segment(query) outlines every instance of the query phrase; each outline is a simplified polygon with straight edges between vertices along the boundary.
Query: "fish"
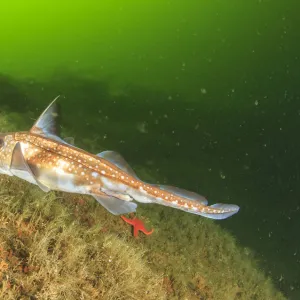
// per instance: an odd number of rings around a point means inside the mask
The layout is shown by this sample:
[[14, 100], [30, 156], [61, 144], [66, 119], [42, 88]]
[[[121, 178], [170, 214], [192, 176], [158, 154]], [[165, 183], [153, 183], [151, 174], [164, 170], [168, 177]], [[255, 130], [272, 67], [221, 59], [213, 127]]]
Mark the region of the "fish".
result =
[[178, 209], [190, 213], [213, 219], [225, 219], [239, 212], [239, 205], [218, 203], [209, 206], [206, 198], [196, 193], [172, 186], [152, 184], [142, 181], [121, 155], [117, 152], [108, 150], [96, 154], [92, 154], [75, 146], [72, 138], [61, 138], [58, 133], [58, 123], [57, 96], [39, 117], [29, 131], [0, 133], [0, 173], [20, 178], [38, 186], [42, 191], [47, 192], [53, 190], [88, 195], [93, 197], [112, 214], [117, 215], [135, 212], [137, 208], [137, 203], [154, 203]]

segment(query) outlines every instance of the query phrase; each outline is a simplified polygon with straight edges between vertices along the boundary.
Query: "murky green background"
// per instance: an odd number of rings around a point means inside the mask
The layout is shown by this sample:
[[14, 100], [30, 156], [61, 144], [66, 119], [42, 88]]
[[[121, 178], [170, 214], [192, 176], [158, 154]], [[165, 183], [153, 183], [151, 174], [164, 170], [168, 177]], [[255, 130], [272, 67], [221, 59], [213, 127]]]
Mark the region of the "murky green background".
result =
[[[211, 1], [176, 0], [80, 1], [20, 1], [9, 0], [0, 3], [0, 100], [7, 110], [28, 113], [35, 117], [58, 94], [62, 95], [61, 104], [64, 128], [75, 135], [77, 144], [92, 148], [102, 147], [119, 151], [131, 164], [145, 166], [162, 181], [206, 195], [211, 202], [226, 202], [241, 205], [241, 211], [232, 218], [219, 223], [233, 233], [242, 246], [255, 250], [262, 267], [289, 299], [300, 299], [299, 232], [300, 225], [299, 134], [300, 123], [299, 60], [299, 5], [294, 1], [249, 0]], [[20, 120], [28, 128], [34, 120]]]

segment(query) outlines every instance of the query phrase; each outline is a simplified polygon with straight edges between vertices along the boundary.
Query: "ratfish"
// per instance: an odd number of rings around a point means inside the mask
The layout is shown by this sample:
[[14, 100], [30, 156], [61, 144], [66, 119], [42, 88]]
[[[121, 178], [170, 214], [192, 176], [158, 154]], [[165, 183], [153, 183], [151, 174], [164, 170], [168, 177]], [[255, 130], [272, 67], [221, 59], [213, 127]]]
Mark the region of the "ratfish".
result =
[[110, 212], [115, 215], [124, 214], [136, 211], [137, 203], [154, 203], [179, 209], [189, 213], [200, 215], [212, 219], [226, 219], [239, 211], [239, 206], [232, 204], [214, 204], [209, 206], [206, 198], [195, 193], [171, 186], [150, 184], [139, 179], [133, 170], [119, 153], [112, 151], [104, 151], [95, 155], [76, 147], [66, 139], [59, 138], [57, 120], [58, 115], [56, 102], [57, 96], [40, 116], [29, 131], [0, 134], [0, 173], [12, 176], [16, 176], [38, 186], [45, 192], [52, 190], [91, 195]]

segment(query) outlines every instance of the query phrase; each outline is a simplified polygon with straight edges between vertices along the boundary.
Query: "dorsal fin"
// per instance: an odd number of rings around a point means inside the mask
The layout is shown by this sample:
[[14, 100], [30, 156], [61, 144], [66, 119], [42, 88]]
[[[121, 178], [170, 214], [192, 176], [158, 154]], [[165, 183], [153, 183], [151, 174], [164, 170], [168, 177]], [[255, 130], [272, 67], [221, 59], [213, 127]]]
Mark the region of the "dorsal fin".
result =
[[112, 163], [125, 172], [134, 177], [137, 178], [137, 177], [134, 171], [120, 154], [114, 151], [104, 151], [102, 152], [97, 154], [97, 156], [105, 159]]
[[56, 122], [58, 115], [56, 101], [59, 96], [57, 96], [44, 111], [40, 116], [36, 122], [34, 124], [30, 130], [30, 132], [35, 134], [47, 136], [57, 136], [58, 134], [58, 130]]

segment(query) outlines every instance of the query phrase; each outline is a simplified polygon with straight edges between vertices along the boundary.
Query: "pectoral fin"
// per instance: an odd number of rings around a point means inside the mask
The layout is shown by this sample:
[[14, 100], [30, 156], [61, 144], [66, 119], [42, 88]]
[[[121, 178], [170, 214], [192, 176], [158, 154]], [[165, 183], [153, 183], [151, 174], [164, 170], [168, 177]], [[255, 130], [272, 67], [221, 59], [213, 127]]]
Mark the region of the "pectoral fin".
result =
[[103, 206], [110, 212], [115, 215], [125, 214], [133, 212], [137, 211], [136, 210], [137, 204], [132, 202], [128, 202], [111, 196], [101, 195], [101, 196], [92, 194], [94, 195], [91, 195]]
[[[28, 164], [25, 159], [22, 152], [21, 147], [19, 141], [18, 144], [17, 142], [13, 151], [10, 169], [11, 169], [12, 174], [13, 174], [38, 185], [44, 192], [48, 192], [50, 189], [39, 181], [33, 171]], [[24, 174], [20, 177], [19, 175], [20, 173]]]
[[133, 202], [128, 202], [128, 199], [127, 201], [121, 200], [113, 196], [109, 195], [106, 194], [97, 189], [92, 189], [90, 192], [91, 195], [103, 206], [110, 212], [115, 215], [125, 214], [133, 212], [135, 212], [137, 207], [137, 204]]

